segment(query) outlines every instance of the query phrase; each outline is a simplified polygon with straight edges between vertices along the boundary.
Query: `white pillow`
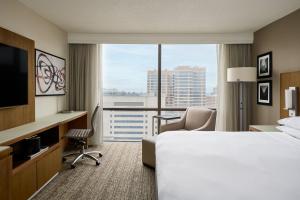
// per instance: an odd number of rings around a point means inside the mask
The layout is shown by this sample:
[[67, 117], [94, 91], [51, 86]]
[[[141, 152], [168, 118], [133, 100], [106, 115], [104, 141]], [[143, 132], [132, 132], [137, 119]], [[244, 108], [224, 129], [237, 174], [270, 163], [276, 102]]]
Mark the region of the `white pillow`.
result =
[[300, 130], [285, 126], [277, 126], [276, 128], [281, 131], [290, 135], [299, 139], [300, 139]]
[[290, 117], [278, 120], [278, 122], [277, 120], [278, 124], [282, 125], [296, 129], [299, 129], [300, 131], [300, 116], [295, 116], [297, 117]]

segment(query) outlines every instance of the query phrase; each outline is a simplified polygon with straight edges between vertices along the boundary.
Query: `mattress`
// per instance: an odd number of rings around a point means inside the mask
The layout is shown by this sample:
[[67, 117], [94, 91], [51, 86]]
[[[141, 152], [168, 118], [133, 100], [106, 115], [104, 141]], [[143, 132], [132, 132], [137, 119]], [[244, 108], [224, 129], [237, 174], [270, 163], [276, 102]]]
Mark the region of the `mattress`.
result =
[[273, 200], [300, 200], [300, 140], [293, 137], [287, 134], [278, 132], [274, 133], [250, 132], [189, 132], [181, 131], [179, 132], [166, 132], [158, 136], [156, 142], [156, 172], [158, 199], [161, 200]]

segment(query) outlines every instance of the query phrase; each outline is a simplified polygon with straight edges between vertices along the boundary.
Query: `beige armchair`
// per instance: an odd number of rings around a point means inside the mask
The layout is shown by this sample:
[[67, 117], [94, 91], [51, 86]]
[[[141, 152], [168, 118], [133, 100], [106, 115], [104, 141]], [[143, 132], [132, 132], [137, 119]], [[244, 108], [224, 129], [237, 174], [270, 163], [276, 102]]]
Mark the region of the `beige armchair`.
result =
[[209, 109], [200, 107], [189, 107], [185, 112], [182, 118], [178, 121], [173, 123], [162, 125], [160, 127], [160, 133], [167, 131], [182, 131], [187, 130], [192, 131], [190, 130], [197, 131], [214, 131], [215, 129], [216, 115], [216, 110]]

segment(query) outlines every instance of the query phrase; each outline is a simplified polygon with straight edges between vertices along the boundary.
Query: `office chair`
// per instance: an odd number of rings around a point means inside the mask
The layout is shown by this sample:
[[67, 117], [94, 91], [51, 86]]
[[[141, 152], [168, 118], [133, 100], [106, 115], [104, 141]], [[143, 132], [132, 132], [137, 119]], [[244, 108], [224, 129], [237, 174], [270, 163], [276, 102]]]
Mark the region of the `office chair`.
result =
[[98, 151], [95, 151], [85, 152], [85, 148], [87, 139], [93, 136], [95, 132], [95, 121], [96, 117], [99, 107], [99, 105], [97, 105], [92, 115], [91, 122], [91, 129], [70, 129], [65, 136], [67, 138], [72, 139], [76, 142], [74, 143], [81, 146], [81, 148], [80, 152], [76, 153], [72, 153], [64, 156], [63, 159], [64, 162], [66, 159], [66, 157], [70, 156], [77, 155], [77, 156], [73, 161], [71, 164], [71, 168], [75, 168], [76, 166], [75, 167], [76, 162], [80, 160], [80, 159], [87, 158], [91, 159], [95, 161], [97, 166], [101, 164], [100, 163], [98, 159], [94, 156], [90, 154], [98, 154], [100, 159], [101, 156], [102, 158], [102, 154]]

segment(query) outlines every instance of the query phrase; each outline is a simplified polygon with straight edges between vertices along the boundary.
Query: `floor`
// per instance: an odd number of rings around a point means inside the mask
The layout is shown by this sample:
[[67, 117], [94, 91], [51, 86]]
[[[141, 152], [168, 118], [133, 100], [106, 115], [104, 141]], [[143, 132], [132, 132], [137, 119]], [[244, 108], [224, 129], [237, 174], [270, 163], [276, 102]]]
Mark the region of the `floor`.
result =
[[80, 200], [100, 199], [107, 200], [148, 200], [155, 199], [155, 174], [154, 170], [143, 165], [141, 161], [141, 142], [113, 142], [109, 143], [106, 143], [101, 147], [92, 150], [100, 150], [104, 156], [100, 160], [101, 164], [97, 168], [94, 161], [86, 160], [86, 159], [77, 165], [75, 169], [70, 169], [66, 163], [64, 167], [61, 173], [33, 198], [33, 200], [47, 200], [51, 199], [56, 200]]

